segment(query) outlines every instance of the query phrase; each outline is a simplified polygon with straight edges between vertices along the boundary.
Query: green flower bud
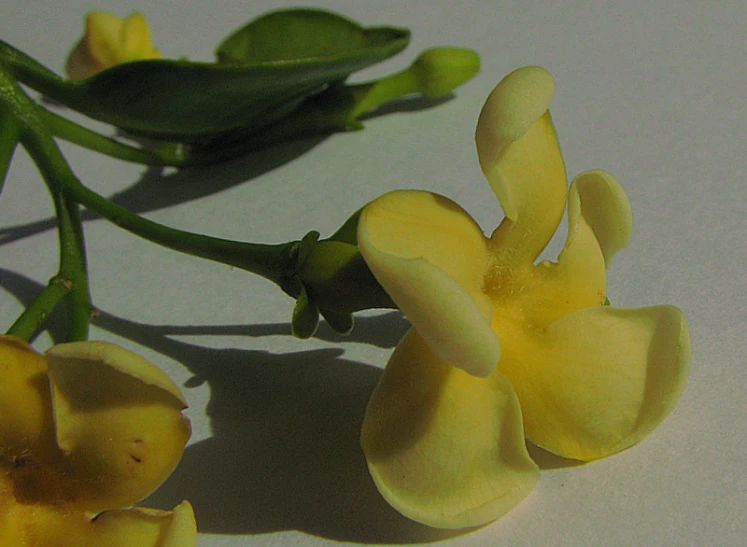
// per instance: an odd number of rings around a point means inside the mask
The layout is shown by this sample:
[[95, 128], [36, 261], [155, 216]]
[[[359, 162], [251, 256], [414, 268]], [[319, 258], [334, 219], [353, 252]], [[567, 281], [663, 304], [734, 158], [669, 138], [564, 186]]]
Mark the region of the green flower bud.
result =
[[419, 82], [421, 92], [428, 97], [435, 98], [449, 94], [455, 89], [475, 76], [480, 71], [480, 56], [474, 51], [469, 49], [454, 47], [436, 47], [424, 51], [416, 60], [410, 69]]

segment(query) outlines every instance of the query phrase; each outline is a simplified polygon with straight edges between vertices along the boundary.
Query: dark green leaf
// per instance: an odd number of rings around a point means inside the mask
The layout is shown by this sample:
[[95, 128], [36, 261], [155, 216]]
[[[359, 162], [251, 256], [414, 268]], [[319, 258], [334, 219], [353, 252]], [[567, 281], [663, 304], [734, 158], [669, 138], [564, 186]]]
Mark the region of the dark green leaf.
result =
[[75, 82], [57, 77], [24, 55], [4, 55], [21, 81], [56, 100], [91, 117], [140, 135], [187, 142], [200, 142], [250, 124], [258, 129], [288, 114], [309, 95], [323, 89], [327, 84], [345, 79], [352, 73], [381, 61], [401, 51], [409, 41], [409, 30], [387, 27], [365, 28], [334, 14], [312, 10], [287, 10], [262, 17], [236, 33], [219, 46], [218, 54], [224, 62], [217, 64], [170, 60], [146, 60], [116, 66], [83, 81]]
[[255, 65], [267, 63], [294, 63], [301, 59], [328, 62], [363, 55], [372, 50], [391, 47], [400, 41], [409, 37], [408, 30], [388, 27], [363, 28], [359, 24], [334, 13], [322, 10], [301, 8], [271, 12], [252, 21], [225, 39], [215, 52], [220, 62]]

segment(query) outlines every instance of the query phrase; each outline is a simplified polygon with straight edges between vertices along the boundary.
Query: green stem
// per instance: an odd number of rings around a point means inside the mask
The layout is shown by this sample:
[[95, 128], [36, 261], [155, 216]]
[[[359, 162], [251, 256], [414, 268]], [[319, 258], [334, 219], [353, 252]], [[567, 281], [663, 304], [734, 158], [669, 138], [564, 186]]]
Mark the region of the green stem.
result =
[[12, 110], [11, 106], [4, 102], [0, 102], [0, 194], [3, 188], [11, 160], [20, 137], [22, 126]]
[[24, 311], [7, 331], [7, 334], [17, 336], [27, 341], [29, 341], [42, 327], [47, 318], [52, 312], [61, 300], [70, 293], [70, 283], [56, 276], [49, 283], [36, 298]]
[[22, 143], [38, 167], [52, 195], [57, 217], [60, 252], [60, 264], [57, 277], [69, 286], [68, 303], [68, 324], [67, 341], [87, 340], [92, 306], [88, 283], [85, 247], [79, 206], [64, 193], [64, 184], [66, 179], [74, 176], [69, 166], [51, 135], [40, 126], [30, 123], [22, 138]]
[[65, 80], [28, 55], [0, 39], [0, 61], [7, 66], [16, 79], [45, 95], [60, 100], [69, 94], [66, 87]]
[[144, 218], [114, 203], [86, 187], [72, 175], [64, 179], [64, 191], [77, 202], [124, 229], [152, 242], [173, 250], [237, 267], [266, 278], [285, 288], [286, 279], [295, 265], [296, 242], [272, 245], [248, 243], [218, 238], [171, 228]]
[[14, 119], [20, 141], [38, 167], [50, 191], [56, 209], [60, 247], [60, 266], [56, 277], [59, 281], [50, 284], [30, 308], [20, 316], [10, 330], [30, 338], [41, 326], [46, 318], [63, 296], [60, 286], [64, 286], [68, 297], [68, 340], [83, 340], [87, 338], [90, 313], [92, 308], [88, 285], [82, 226], [78, 206], [62, 193], [61, 178], [72, 172], [39, 114], [39, 107], [21, 89], [4, 63], [0, 61], [0, 102], [5, 119]]
[[349, 86], [349, 88], [356, 96], [356, 104], [351, 117], [356, 118], [388, 102], [416, 92], [420, 91], [419, 81], [414, 73], [409, 68], [402, 71], [392, 74], [374, 82]]
[[135, 163], [158, 166], [181, 166], [186, 163], [182, 148], [178, 143], [166, 143], [153, 150], [148, 150], [127, 145], [114, 139], [109, 138], [77, 124], [52, 112], [40, 107], [38, 113], [54, 136], [81, 146], [115, 158]]

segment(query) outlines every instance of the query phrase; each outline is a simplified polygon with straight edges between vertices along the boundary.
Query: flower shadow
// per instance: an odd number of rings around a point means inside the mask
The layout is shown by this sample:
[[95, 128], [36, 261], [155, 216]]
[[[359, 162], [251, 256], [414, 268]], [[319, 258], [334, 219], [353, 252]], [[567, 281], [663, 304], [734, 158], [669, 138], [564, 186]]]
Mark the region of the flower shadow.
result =
[[365, 406], [382, 372], [378, 368], [344, 359], [341, 347], [279, 354], [262, 351], [206, 348], [165, 337], [156, 329], [103, 314], [96, 324], [177, 360], [196, 375], [187, 385], [207, 382], [211, 391], [207, 410], [213, 437], [189, 445], [179, 466], [166, 483], [143, 504], [168, 508], [187, 498], [194, 505], [201, 532], [219, 534], [261, 534], [293, 529], [339, 541], [362, 543], [416, 543], [436, 541], [466, 532], [431, 529], [402, 517], [381, 498], [369, 475], [358, 439]]
[[182, 463], [166, 484], [146, 503], [169, 507], [186, 498], [194, 504], [201, 532], [223, 534], [259, 534], [293, 529], [340, 541], [363, 543], [411, 543], [441, 539], [445, 534], [405, 519], [384, 502], [370, 479], [358, 440], [361, 421], [367, 400], [380, 375], [376, 368], [345, 360], [340, 349], [325, 349], [278, 355], [262, 352], [230, 350], [212, 350], [184, 364], [208, 382], [212, 393], [208, 409], [213, 436], [187, 448]]

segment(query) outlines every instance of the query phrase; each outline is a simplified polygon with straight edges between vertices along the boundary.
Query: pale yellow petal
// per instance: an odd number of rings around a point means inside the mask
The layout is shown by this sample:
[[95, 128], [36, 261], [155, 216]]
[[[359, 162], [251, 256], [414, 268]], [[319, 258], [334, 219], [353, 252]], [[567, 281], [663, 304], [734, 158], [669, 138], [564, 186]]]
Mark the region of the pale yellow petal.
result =
[[93, 58], [104, 69], [122, 62], [122, 44], [121, 39], [124, 23], [122, 19], [111, 13], [103, 11], [91, 11], [86, 18], [86, 32], [84, 37]]
[[565, 169], [556, 134], [548, 109], [554, 90], [554, 83], [549, 73], [540, 67], [524, 67], [513, 72], [504, 78], [489, 96], [480, 114], [475, 137], [482, 170], [498, 197], [507, 218], [493, 235], [493, 247], [501, 263], [533, 261], [545, 247], [557, 228], [564, 210], [567, 185]]
[[364, 239], [362, 246], [373, 246], [382, 252], [402, 258], [423, 258], [446, 273], [471, 293], [481, 290], [484, 274], [488, 266], [489, 258], [486, 239], [481, 229], [470, 215], [456, 203], [446, 197], [426, 191], [401, 190], [387, 193], [370, 203], [362, 210], [359, 220], [359, 230]]
[[500, 331], [508, 327], [497, 326], [505, 350], [499, 368], [511, 381], [521, 402], [527, 436], [533, 442], [558, 455], [581, 460], [590, 460], [616, 453], [636, 443], [653, 430], [673, 409], [686, 383], [690, 351], [689, 333], [682, 313], [671, 305], [627, 310], [605, 307], [585, 309], [563, 318], [542, 331], [511, 332], [512, 336], [503, 336]]
[[168, 393], [180, 402], [182, 409], [188, 407], [187, 402], [179, 388], [167, 374], [142, 357], [130, 351], [111, 343], [98, 341], [87, 341], [58, 344], [46, 352], [47, 358], [80, 360], [93, 363], [97, 362], [134, 378], [148, 385], [153, 386]]
[[[571, 185], [570, 196], [574, 198], [572, 204], [569, 204], [569, 225], [574, 228], [582, 220], [593, 232], [604, 258], [606, 267], [610, 267], [613, 256], [621, 249], [628, 245], [632, 231], [633, 217], [629, 200], [623, 188], [613, 176], [603, 170], [594, 170], [585, 172], [577, 176]], [[566, 247], [566, 253], [570, 252], [575, 243], [572, 233], [569, 228], [569, 237]]]
[[425, 192], [403, 191], [387, 194], [365, 207], [359, 220], [358, 239], [361, 253], [376, 278], [407, 317], [440, 357], [453, 365], [477, 376], [488, 376], [494, 369], [500, 356], [500, 345], [491, 328], [492, 304], [481, 291], [482, 281], [488, 260], [484, 236], [469, 215], [447, 198]]
[[56, 448], [50, 393], [47, 377], [47, 364], [45, 359], [23, 340], [14, 336], [4, 335], [0, 337], [0, 462], [9, 465], [21, 458], [33, 456], [34, 459], [46, 459]]
[[[43, 504], [13, 504], [7, 512], [2, 510], [2, 498], [0, 499], [0, 537], [2, 544], [15, 547], [192, 547], [196, 545], [197, 530], [193, 511], [189, 502], [184, 502], [171, 511], [166, 511], [139, 507], [105, 512], [94, 518], [67, 505]], [[0, 483], [0, 496], [4, 493]]]
[[76, 484], [79, 505], [89, 511], [95, 512], [132, 505], [157, 488], [175, 468], [190, 434], [189, 421], [180, 412], [184, 407], [184, 399], [166, 375], [142, 358], [115, 345], [102, 342], [79, 342], [55, 346], [47, 353], [59, 447], [66, 453], [65, 463], [69, 475]]
[[569, 225], [566, 244], [557, 262], [544, 261], [525, 277], [520, 303], [525, 313], [526, 321], [539, 328], [545, 327], [558, 319], [581, 309], [603, 305], [606, 294], [606, 270], [616, 252], [627, 245], [632, 228], [632, 214], [629, 202], [623, 189], [613, 177], [604, 171], [589, 171], [578, 176], [571, 185], [568, 202]]
[[151, 34], [149, 26], [144, 16], [138, 12], [134, 12], [129, 17], [124, 20], [121, 32], [121, 36], [123, 56], [123, 61], [148, 59], [160, 56], [159, 52], [153, 48]]
[[478, 378], [453, 367], [436, 356], [416, 331], [411, 330], [397, 347], [368, 405], [362, 428], [361, 442], [372, 477], [383, 496], [393, 507], [409, 518], [430, 526], [445, 528], [461, 528], [484, 524], [502, 516], [528, 495], [539, 478], [538, 469], [526, 451], [519, 404], [509, 382], [499, 372], [488, 378]]
[[184, 501], [172, 511], [166, 511], [137, 507], [129, 509], [107, 511], [97, 516], [91, 524], [89, 533], [85, 535], [77, 545], [95, 547], [103, 546], [110, 547], [192, 547], [196, 546], [197, 529], [193, 510], [190, 504]]

